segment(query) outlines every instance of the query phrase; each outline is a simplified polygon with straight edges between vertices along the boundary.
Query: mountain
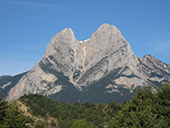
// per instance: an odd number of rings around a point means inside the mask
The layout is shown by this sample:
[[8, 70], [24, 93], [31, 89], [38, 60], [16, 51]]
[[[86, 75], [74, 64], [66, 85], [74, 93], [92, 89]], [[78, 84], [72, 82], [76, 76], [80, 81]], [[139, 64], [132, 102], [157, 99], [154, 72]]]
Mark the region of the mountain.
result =
[[22, 73], [18, 75], [14, 76], [7, 75], [3, 76], [0, 77], [0, 93], [3, 94], [4, 97], [6, 97], [11, 88], [15, 86], [19, 81], [27, 72], [26, 73]]
[[129, 43], [125, 39], [120, 32], [115, 26], [107, 24], [102, 24], [97, 31], [93, 33], [90, 39], [82, 41], [78, 41], [75, 37], [73, 31], [69, 28], [67, 28], [62, 31], [54, 36], [51, 40], [44, 55], [41, 60], [37, 62], [35, 66], [28, 72], [22, 76], [16, 84], [12, 86], [7, 82], [0, 85], [1, 89], [10, 86], [10, 90], [8, 94], [7, 100], [12, 101], [16, 99], [25, 94], [33, 93], [34, 94], [38, 93], [44, 95], [60, 102], [68, 102], [72, 103], [77, 102], [84, 103], [84, 102], [107, 103], [113, 100], [117, 103], [121, 103], [126, 100], [131, 99], [135, 92], [139, 87], [143, 87], [147, 85], [151, 85], [154, 89], [157, 86], [161, 86], [162, 83], [169, 81], [170, 77], [170, 66], [157, 59], [151, 55], [147, 55], [142, 58], [135, 56], [130, 47]]

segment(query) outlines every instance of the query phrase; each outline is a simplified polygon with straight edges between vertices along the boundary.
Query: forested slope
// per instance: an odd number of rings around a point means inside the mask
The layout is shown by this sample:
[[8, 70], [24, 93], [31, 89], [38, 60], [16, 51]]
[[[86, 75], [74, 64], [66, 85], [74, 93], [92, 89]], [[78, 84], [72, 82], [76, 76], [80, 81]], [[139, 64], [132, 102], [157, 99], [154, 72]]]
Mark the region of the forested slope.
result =
[[64, 102], [60, 103], [51, 99], [49, 99], [44, 96], [36, 94], [31, 94], [22, 96], [19, 100], [9, 104], [1, 98], [0, 107], [0, 127], [5, 128], [31, 127], [42, 128], [87, 128], [121, 128], [127, 127], [132, 128], [166, 128], [170, 127], [170, 84], [169, 83], [162, 85], [162, 87], [157, 89], [156, 92], [153, 92], [152, 88], [149, 86], [144, 89], [140, 88], [133, 97], [131, 101], [124, 102], [123, 104], [119, 105], [112, 102], [108, 104], [104, 104], [100, 103], [101, 104], [88, 103], [80, 104], [77, 102], [73, 104], [65, 103]]

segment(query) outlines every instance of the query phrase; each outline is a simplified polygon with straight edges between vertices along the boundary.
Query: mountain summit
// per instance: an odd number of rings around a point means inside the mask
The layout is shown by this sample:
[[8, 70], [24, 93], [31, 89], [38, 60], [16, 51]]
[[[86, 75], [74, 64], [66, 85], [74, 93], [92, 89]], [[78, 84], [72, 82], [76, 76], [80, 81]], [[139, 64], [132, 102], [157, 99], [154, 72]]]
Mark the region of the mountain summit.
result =
[[[158, 60], [151, 55], [147, 55], [142, 58], [136, 57], [132, 51], [129, 44], [125, 39], [120, 32], [115, 26], [107, 24], [103, 24], [97, 31], [93, 33], [90, 39], [82, 41], [78, 41], [75, 37], [73, 31], [69, 28], [67, 28], [62, 31], [54, 36], [51, 40], [44, 55], [41, 60], [37, 62], [35, 66], [28, 72], [22, 75], [22, 77], [12, 87], [8, 81], [0, 86], [2, 89], [10, 86], [7, 99], [10, 101], [14, 100], [25, 94], [34, 93], [41, 94], [56, 100], [59, 102], [71, 102], [69, 103], [78, 102], [82, 103], [87, 102], [100, 102], [107, 103], [113, 100], [118, 103], [131, 98], [135, 92], [135, 90], [142, 86], [150, 85], [154, 87], [159, 86], [164, 82], [169, 81], [170, 77], [170, 66]], [[0, 79], [0, 84], [1, 82], [6, 78]], [[8, 83], [10, 85], [4, 85]]]

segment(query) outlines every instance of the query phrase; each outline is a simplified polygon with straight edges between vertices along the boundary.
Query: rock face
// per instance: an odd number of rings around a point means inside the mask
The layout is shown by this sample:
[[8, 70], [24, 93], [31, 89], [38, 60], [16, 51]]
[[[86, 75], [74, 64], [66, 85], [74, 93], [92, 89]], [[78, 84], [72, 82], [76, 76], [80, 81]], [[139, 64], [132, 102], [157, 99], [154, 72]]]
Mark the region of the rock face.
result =
[[[34, 68], [27, 73], [17, 82], [15, 86], [10, 89], [9, 94], [7, 99], [10, 101], [14, 100], [25, 94], [33, 93], [37, 93], [45, 95], [54, 99], [58, 101], [70, 102], [72, 103], [77, 101], [81, 103], [86, 102], [102, 102], [107, 103], [113, 100], [118, 103], [119, 103], [132, 97], [138, 87], [149, 85], [154, 86], [160, 86], [162, 82], [167, 82], [170, 78], [170, 66], [158, 60], [151, 55], [147, 55], [142, 58], [136, 57], [132, 51], [128, 42], [124, 38], [116, 27], [108, 24], [103, 24], [97, 31], [93, 33], [90, 39], [83, 41], [79, 41], [74, 37], [74, 33], [71, 29], [67, 28], [54, 36], [51, 40], [44, 55], [40, 61], [34, 66]], [[6, 85], [0, 85], [2, 89], [3, 88], [11, 84], [6, 82]]]

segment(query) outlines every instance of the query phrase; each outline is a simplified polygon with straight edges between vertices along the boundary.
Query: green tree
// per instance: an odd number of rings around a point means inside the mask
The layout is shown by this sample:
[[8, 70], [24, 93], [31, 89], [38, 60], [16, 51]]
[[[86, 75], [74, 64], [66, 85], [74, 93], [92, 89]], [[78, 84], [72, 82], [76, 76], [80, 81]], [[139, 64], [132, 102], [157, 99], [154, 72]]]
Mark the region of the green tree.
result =
[[3, 95], [0, 95], [0, 128], [3, 128], [3, 126], [5, 122], [5, 120], [6, 120], [8, 116], [7, 115], [7, 109], [9, 106], [7, 101], [3, 100]]
[[92, 126], [91, 126], [87, 123], [85, 119], [78, 119], [72, 124], [71, 128], [96, 128]]
[[157, 105], [157, 94], [156, 94], [152, 92], [152, 88], [149, 86], [144, 89], [140, 89], [137, 91], [135, 96], [133, 96], [133, 99], [123, 106], [121, 111], [119, 111], [118, 115], [115, 117], [110, 121], [109, 128], [118, 128], [116, 127], [125, 128], [123, 127], [132, 128], [163, 128], [168, 127], [167, 121], [166, 121], [164, 116], [160, 116], [158, 113], [156, 105]]
[[158, 91], [157, 96], [158, 97], [157, 100], [156, 105], [157, 111], [159, 115], [160, 116], [164, 116], [166, 119], [170, 127], [170, 82], [167, 83], [162, 85], [163, 86], [159, 89], [158, 89], [157, 93]]
[[53, 120], [51, 120], [50, 125], [54, 127], [56, 127], [57, 126], [55, 121]]
[[43, 125], [45, 124], [38, 124], [34, 127], [37, 128], [47, 128]]
[[10, 103], [9, 107], [8, 107], [6, 112], [8, 116], [8, 118], [6, 118], [4, 123], [3, 126], [5, 128], [26, 128], [29, 126], [25, 126], [25, 124], [30, 122], [30, 119], [28, 117], [24, 116], [22, 112], [20, 111], [19, 111], [18, 107], [15, 102], [11, 104]]

